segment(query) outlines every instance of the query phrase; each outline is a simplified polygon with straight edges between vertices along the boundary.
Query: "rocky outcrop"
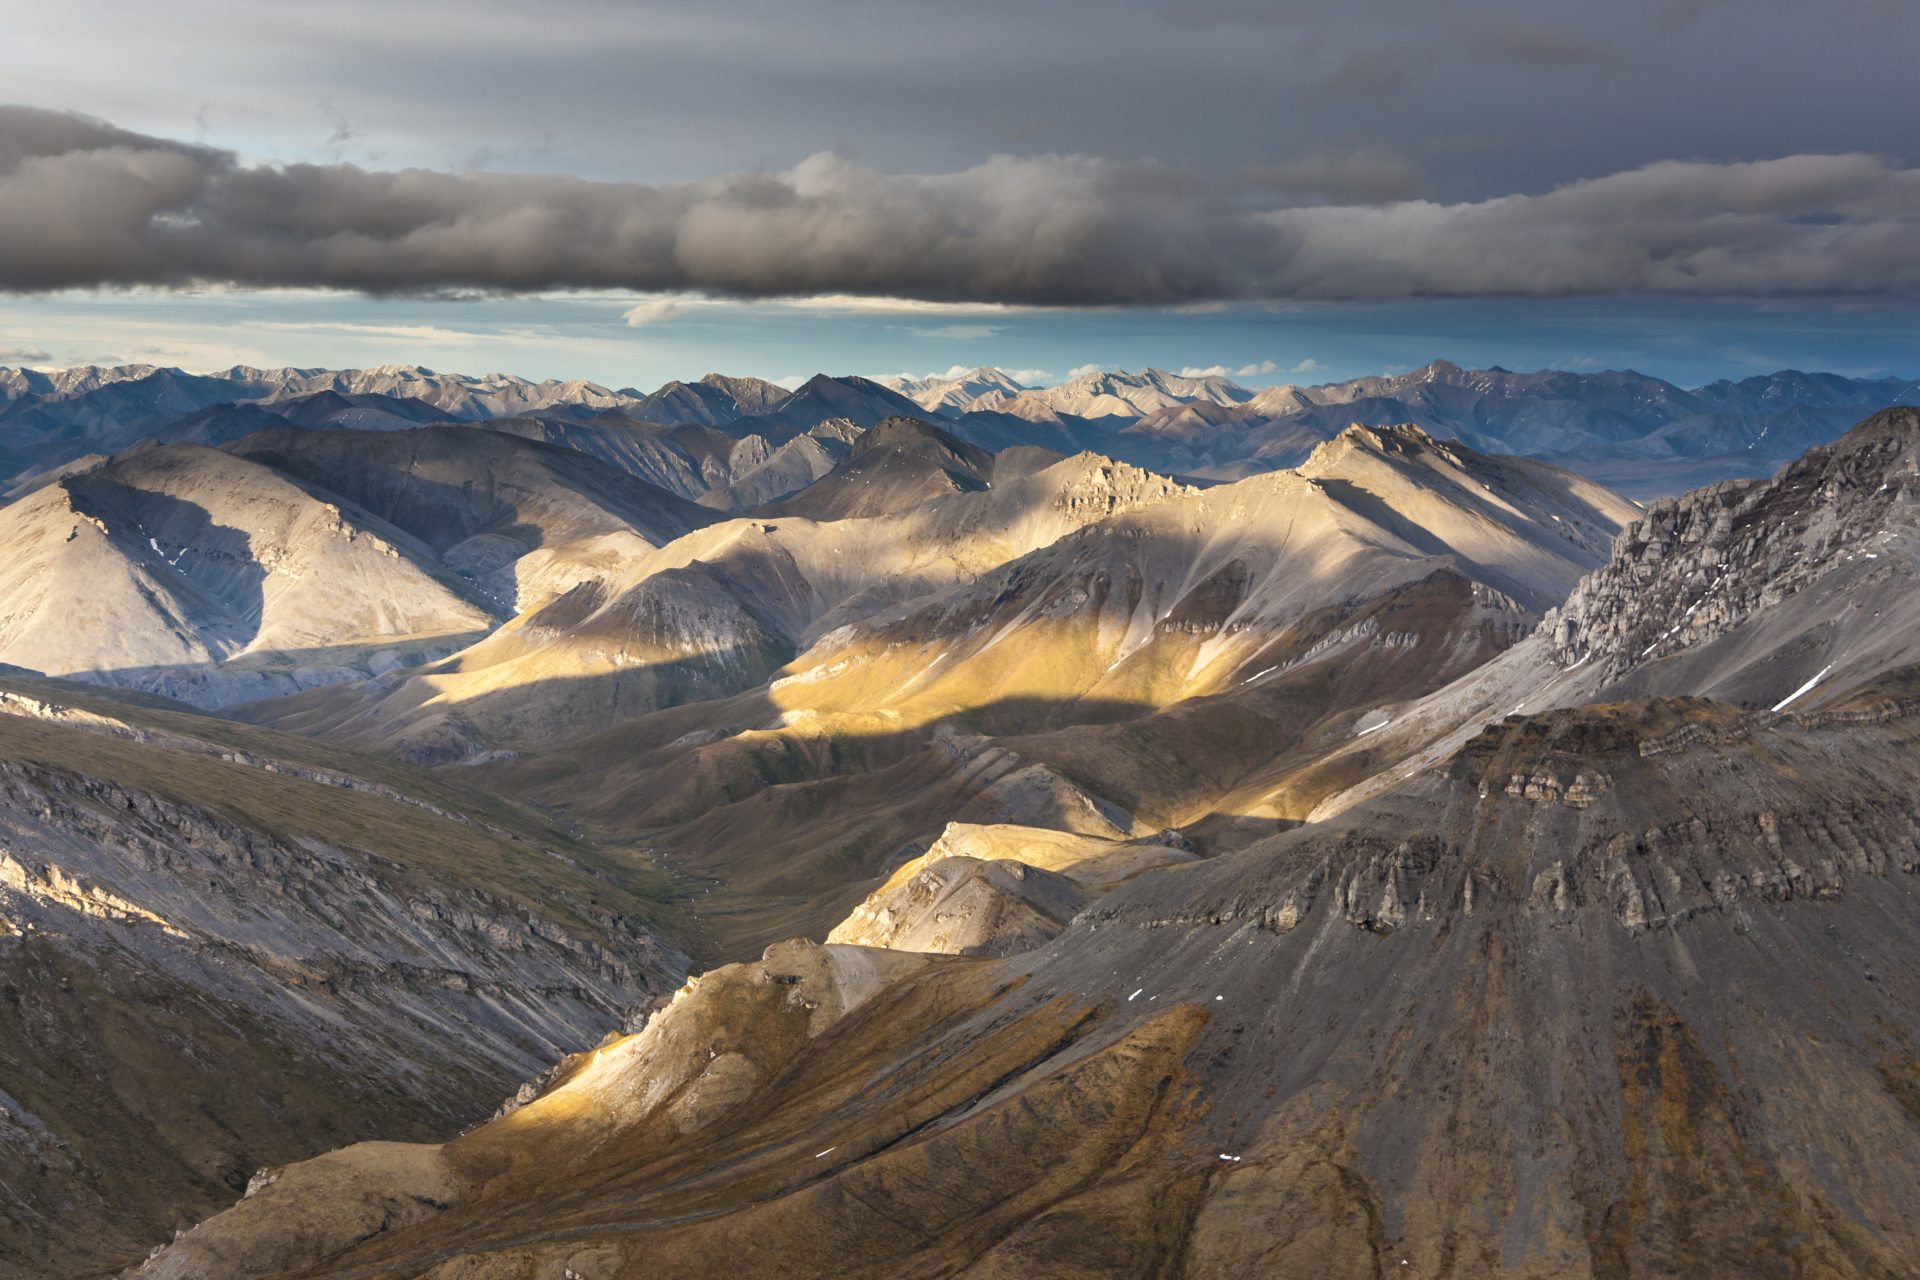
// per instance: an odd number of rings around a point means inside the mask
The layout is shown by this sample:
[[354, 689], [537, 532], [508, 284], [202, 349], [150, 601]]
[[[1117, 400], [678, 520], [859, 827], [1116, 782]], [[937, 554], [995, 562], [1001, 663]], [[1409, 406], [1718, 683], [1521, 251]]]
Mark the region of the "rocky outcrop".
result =
[[929, 855], [908, 864], [828, 935], [828, 942], [922, 952], [967, 955], [1005, 955], [1032, 948], [1056, 935], [1089, 899], [1070, 878], [1013, 860], [985, 860], [951, 856], [934, 858]]
[[1920, 409], [1895, 408], [1873, 417], [1832, 445], [1813, 449], [1770, 481], [1730, 481], [1658, 503], [1620, 535], [1609, 563], [1582, 581], [1542, 627], [1561, 666], [1593, 662], [1604, 680], [1616, 679], [1632, 668], [1712, 640], [1847, 565], [1869, 566], [1907, 535], [1920, 497]]
[[1162, 867], [1197, 861], [1191, 843], [1175, 831], [1129, 840], [1041, 827], [953, 822], [926, 853], [905, 863], [827, 936], [829, 942], [912, 951], [979, 956], [1001, 956], [1029, 950], [1057, 936], [1091, 900], [1134, 877]]

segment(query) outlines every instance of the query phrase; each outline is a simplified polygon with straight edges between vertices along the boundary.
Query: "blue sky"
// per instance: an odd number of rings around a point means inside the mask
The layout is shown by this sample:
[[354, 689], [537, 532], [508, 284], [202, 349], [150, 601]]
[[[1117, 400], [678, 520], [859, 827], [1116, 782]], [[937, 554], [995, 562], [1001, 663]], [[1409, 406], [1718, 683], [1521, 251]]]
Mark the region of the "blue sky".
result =
[[236, 364], [348, 367], [405, 362], [470, 373], [500, 370], [532, 377], [583, 377], [612, 386], [651, 387], [715, 370], [780, 379], [815, 373], [916, 373], [987, 364], [1059, 380], [1080, 366], [1225, 368], [1249, 385], [1325, 381], [1408, 369], [1440, 357], [1471, 367], [1633, 368], [1689, 385], [1788, 367], [1920, 377], [1920, 305], [1896, 301], [1787, 301], [1658, 299], [1464, 300], [1236, 305], [1171, 308], [1057, 309], [931, 305], [839, 298], [743, 303], [593, 293], [378, 300], [336, 292], [131, 290], [0, 298], [0, 363], [54, 365], [117, 362], [169, 364], [203, 372]]

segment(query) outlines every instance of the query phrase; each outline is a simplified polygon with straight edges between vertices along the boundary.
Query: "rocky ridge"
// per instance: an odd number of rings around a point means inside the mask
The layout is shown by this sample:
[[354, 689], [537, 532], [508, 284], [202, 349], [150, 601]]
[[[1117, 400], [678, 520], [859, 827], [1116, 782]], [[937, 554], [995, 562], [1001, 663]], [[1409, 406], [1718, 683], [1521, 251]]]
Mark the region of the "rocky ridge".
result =
[[1834, 445], [1815, 448], [1769, 481], [1731, 481], [1657, 503], [1621, 535], [1609, 565], [1582, 582], [1544, 624], [1555, 658], [1565, 665], [1592, 661], [1605, 681], [1615, 679], [1634, 666], [1709, 641], [1843, 567], [1912, 551], [1916, 503], [1920, 501], [1920, 410], [1896, 407], [1865, 422]]

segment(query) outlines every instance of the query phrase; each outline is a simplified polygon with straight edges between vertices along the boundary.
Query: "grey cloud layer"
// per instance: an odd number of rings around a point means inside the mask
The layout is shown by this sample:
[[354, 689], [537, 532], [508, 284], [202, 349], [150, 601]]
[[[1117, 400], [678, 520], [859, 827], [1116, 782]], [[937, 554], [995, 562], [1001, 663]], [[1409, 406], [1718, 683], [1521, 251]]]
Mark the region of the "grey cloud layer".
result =
[[1354, 193], [1478, 200], [1683, 156], [1711, 160], [1862, 151], [1920, 163], [1911, 102], [1912, 50], [1920, 45], [1920, 5], [1908, 0], [1292, 0], [806, 0], [542, 0], [328, 0], [324, 5], [223, 0], [94, 0], [24, 6], [0, 47], [5, 100], [83, 109], [144, 133], [220, 140], [253, 157], [390, 168], [481, 168], [669, 181], [751, 168], [785, 168], [829, 143], [884, 172], [958, 171], [997, 153], [1155, 156], [1210, 173], [1363, 151], [1412, 159], [1427, 185], [1376, 173]]
[[[0, 107], [0, 289], [21, 293], [82, 286], [216, 282], [393, 293], [462, 288], [509, 291], [572, 287], [701, 292], [746, 297], [841, 293], [952, 301], [1069, 305], [1159, 304], [1210, 300], [1635, 293], [1709, 295], [1920, 293], [1920, 173], [1868, 155], [1800, 156], [1744, 164], [1664, 163], [1534, 194], [1455, 204], [1396, 198], [1414, 178], [1373, 156], [1209, 179], [1158, 165], [1067, 156], [995, 159], [946, 175], [887, 175], [826, 153], [779, 173], [744, 173], [658, 186], [550, 176], [369, 170], [349, 165], [248, 166], [227, 154], [37, 109]], [[1327, 197], [1387, 199], [1388, 203], [1270, 207], [1260, 200], [1318, 184]]]

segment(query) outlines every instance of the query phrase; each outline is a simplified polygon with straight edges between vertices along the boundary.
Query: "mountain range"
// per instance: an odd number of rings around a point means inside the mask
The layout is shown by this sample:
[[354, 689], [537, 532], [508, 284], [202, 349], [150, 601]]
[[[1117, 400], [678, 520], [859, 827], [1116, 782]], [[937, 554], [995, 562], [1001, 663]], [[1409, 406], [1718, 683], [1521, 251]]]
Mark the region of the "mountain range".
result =
[[[1882, 406], [1920, 402], [1920, 382], [1787, 371], [1687, 389], [1640, 373], [1471, 370], [1440, 361], [1409, 373], [1312, 386], [1279, 385], [1252, 391], [1218, 375], [1188, 377], [1157, 370], [1089, 373], [1049, 388], [1027, 388], [991, 367], [925, 379], [816, 376], [792, 391], [758, 379], [712, 375], [647, 393], [577, 381], [532, 382], [500, 373], [474, 378], [401, 365], [354, 371], [233, 369], [206, 376], [143, 365], [60, 371], [0, 370], [0, 475], [13, 488], [92, 454], [112, 454], [145, 440], [221, 444], [268, 425], [401, 429], [431, 423], [500, 425], [600, 442], [586, 450], [631, 463], [638, 475], [696, 499], [797, 436], [837, 421], [865, 428], [896, 416], [929, 416], [963, 441], [994, 450], [1026, 443], [1069, 453], [1087, 450], [1190, 480], [1230, 480], [1292, 466], [1347, 425], [1414, 425], [1486, 452], [1530, 456], [1574, 469], [1638, 499], [1665, 496], [1718, 479], [1761, 476]], [[718, 455], [751, 441], [745, 458], [720, 462]]]
[[[19, 463], [0, 521], [0, 1097], [0, 1268], [28, 1276], [268, 1277], [989, 1276], [1902, 1276], [1913, 1253], [1920, 1150], [1919, 779], [1920, 421], [1915, 384], [1795, 374], [1686, 390], [1633, 374], [1469, 372], [1441, 363], [1402, 377], [1252, 391], [1213, 376], [1099, 374], [1036, 390], [991, 369], [920, 381], [817, 377], [795, 389], [715, 376], [650, 392], [389, 369], [7, 374], [0, 443]], [[1603, 480], [1665, 476], [1629, 497]]]
[[[1567, 473], [1434, 440], [1418, 427], [1349, 428], [1297, 469], [1205, 489], [1128, 481], [1105, 514], [961, 582], [836, 623], [755, 692], [637, 714], [580, 741], [527, 738], [524, 756], [480, 767], [497, 789], [570, 802], [598, 830], [627, 820], [728, 886], [730, 919], [711, 919], [739, 959], [692, 980], [638, 1030], [565, 1061], [492, 1122], [439, 1144], [366, 1143], [265, 1173], [236, 1205], [158, 1253], [135, 1274], [472, 1277], [678, 1275], [1899, 1276], [1911, 1255], [1920, 1031], [1913, 878], [1920, 865], [1919, 649], [1910, 613], [1920, 566], [1920, 411], [1889, 409], [1762, 481], [1731, 481], [1638, 509]], [[929, 526], [966, 527], [962, 512], [1007, 490], [1005, 475], [931, 504]], [[850, 876], [829, 903], [802, 890]]]

